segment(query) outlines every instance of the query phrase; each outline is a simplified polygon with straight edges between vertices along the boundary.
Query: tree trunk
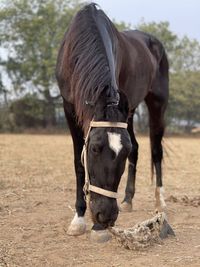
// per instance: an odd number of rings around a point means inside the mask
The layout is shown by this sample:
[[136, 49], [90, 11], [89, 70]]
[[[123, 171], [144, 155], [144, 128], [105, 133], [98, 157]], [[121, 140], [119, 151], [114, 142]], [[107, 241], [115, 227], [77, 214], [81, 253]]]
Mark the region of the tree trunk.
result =
[[47, 88], [44, 93], [45, 99], [47, 104], [45, 110], [45, 116], [46, 126], [48, 127], [52, 127], [56, 125], [55, 107], [54, 100], [51, 96], [49, 91]]

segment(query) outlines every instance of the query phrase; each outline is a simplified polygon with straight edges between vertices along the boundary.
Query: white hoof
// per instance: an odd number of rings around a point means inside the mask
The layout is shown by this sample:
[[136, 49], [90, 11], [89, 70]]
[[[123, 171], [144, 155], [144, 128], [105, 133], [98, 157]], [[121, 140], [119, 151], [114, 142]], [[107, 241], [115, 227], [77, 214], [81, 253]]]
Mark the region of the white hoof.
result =
[[133, 202], [129, 203], [125, 201], [123, 202], [122, 202], [119, 208], [120, 211], [123, 212], [131, 212], [132, 210], [132, 203]]
[[86, 232], [86, 224], [84, 218], [85, 217], [78, 217], [77, 213], [76, 213], [68, 229], [67, 234], [71, 236], [75, 236], [82, 235]]

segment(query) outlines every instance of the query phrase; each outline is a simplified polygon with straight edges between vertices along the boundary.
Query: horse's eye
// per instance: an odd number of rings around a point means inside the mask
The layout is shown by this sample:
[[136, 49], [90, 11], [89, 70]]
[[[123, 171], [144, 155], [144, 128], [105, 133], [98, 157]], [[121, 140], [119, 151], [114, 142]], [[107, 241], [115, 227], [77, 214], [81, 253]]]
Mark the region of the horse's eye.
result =
[[93, 154], [96, 155], [100, 153], [101, 151], [101, 147], [99, 146], [100, 145], [95, 144], [91, 145], [91, 148], [90, 148]]

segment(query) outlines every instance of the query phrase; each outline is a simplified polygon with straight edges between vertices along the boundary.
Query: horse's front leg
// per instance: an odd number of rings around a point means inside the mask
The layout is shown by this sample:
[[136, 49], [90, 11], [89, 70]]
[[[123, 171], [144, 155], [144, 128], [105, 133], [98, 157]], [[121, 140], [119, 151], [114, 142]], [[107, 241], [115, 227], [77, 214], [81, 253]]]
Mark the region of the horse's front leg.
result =
[[125, 196], [123, 202], [121, 203], [120, 210], [122, 211], [131, 212], [132, 210], [132, 200], [134, 196], [135, 192], [135, 186], [136, 172], [136, 168], [138, 157], [138, 144], [135, 137], [133, 127], [133, 117], [131, 116], [128, 121], [128, 132], [129, 132], [132, 144], [132, 147], [131, 152], [128, 157], [129, 162], [128, 171], [128, 175], [126, 187], [125, 192]]
[[85, 202], [83, 189], [85, 178], [84, 168], [82, 166], [79, 153], [77, 153], [77, 149], [74, 148], [74, 163], [76, 175], [76, 201], [75, 206], [76, 212], [73, 219], [72, 220], [67, 232], [68, 235], [81, 235], [85, 233], [86, 231], [86, 224], [84, 216], [85, 215], [86, 207], [86, 202]]
[[81, 159], [81, 154], [84, 143], [84, 139], [83, 137], [84, 135], [82, 130], [77, 124], [73, 107], [72, 105], [64, 101], [64, 108], [65, 114], [71, 134], [73, 140], [74, 154], [74, 164], [76, 176], [76, 201], [75, 205], [76, 211], [74, 218], [72, 220], [67, 233], [70, 235], [81, 235], [85, 233], [86, 229], [86, 225], [84, 217], [86, 209], [86, 202], [85, 202], [83, 189], [85, 181], [85, 176], [84, 167], [82, 166]]

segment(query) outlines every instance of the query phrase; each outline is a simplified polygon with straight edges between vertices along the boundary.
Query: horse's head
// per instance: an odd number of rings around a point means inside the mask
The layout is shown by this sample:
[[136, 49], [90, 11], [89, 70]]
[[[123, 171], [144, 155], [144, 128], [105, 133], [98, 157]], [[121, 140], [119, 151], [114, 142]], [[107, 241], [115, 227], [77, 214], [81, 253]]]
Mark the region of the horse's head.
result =
[[[91, 185], [113, 192], [117, 192], [118, 186], [125, 167], [126, 160], [131, 150], [131, 143], [129, 134], [126, 127], [115, 127], [114, 123], [112, 127], [98, 127], [98, 125], [91, 129], [89, 135], [87, 149], [88, 172]], [[114, 225], [118, 215], [117, 199], [113, 197], [108, 197], [102, 194], [91, 191], [90, 194], [90, 207], [93, 221], [98, 227], [105, 228]], [[104, 115], [96, 118], [95, 121], [110, 121], [114, 117], [114, 122], [123, 122], [126, 120], [125, 115], [120, 111], [119, 107], [106, 106], [104, 109]]]

